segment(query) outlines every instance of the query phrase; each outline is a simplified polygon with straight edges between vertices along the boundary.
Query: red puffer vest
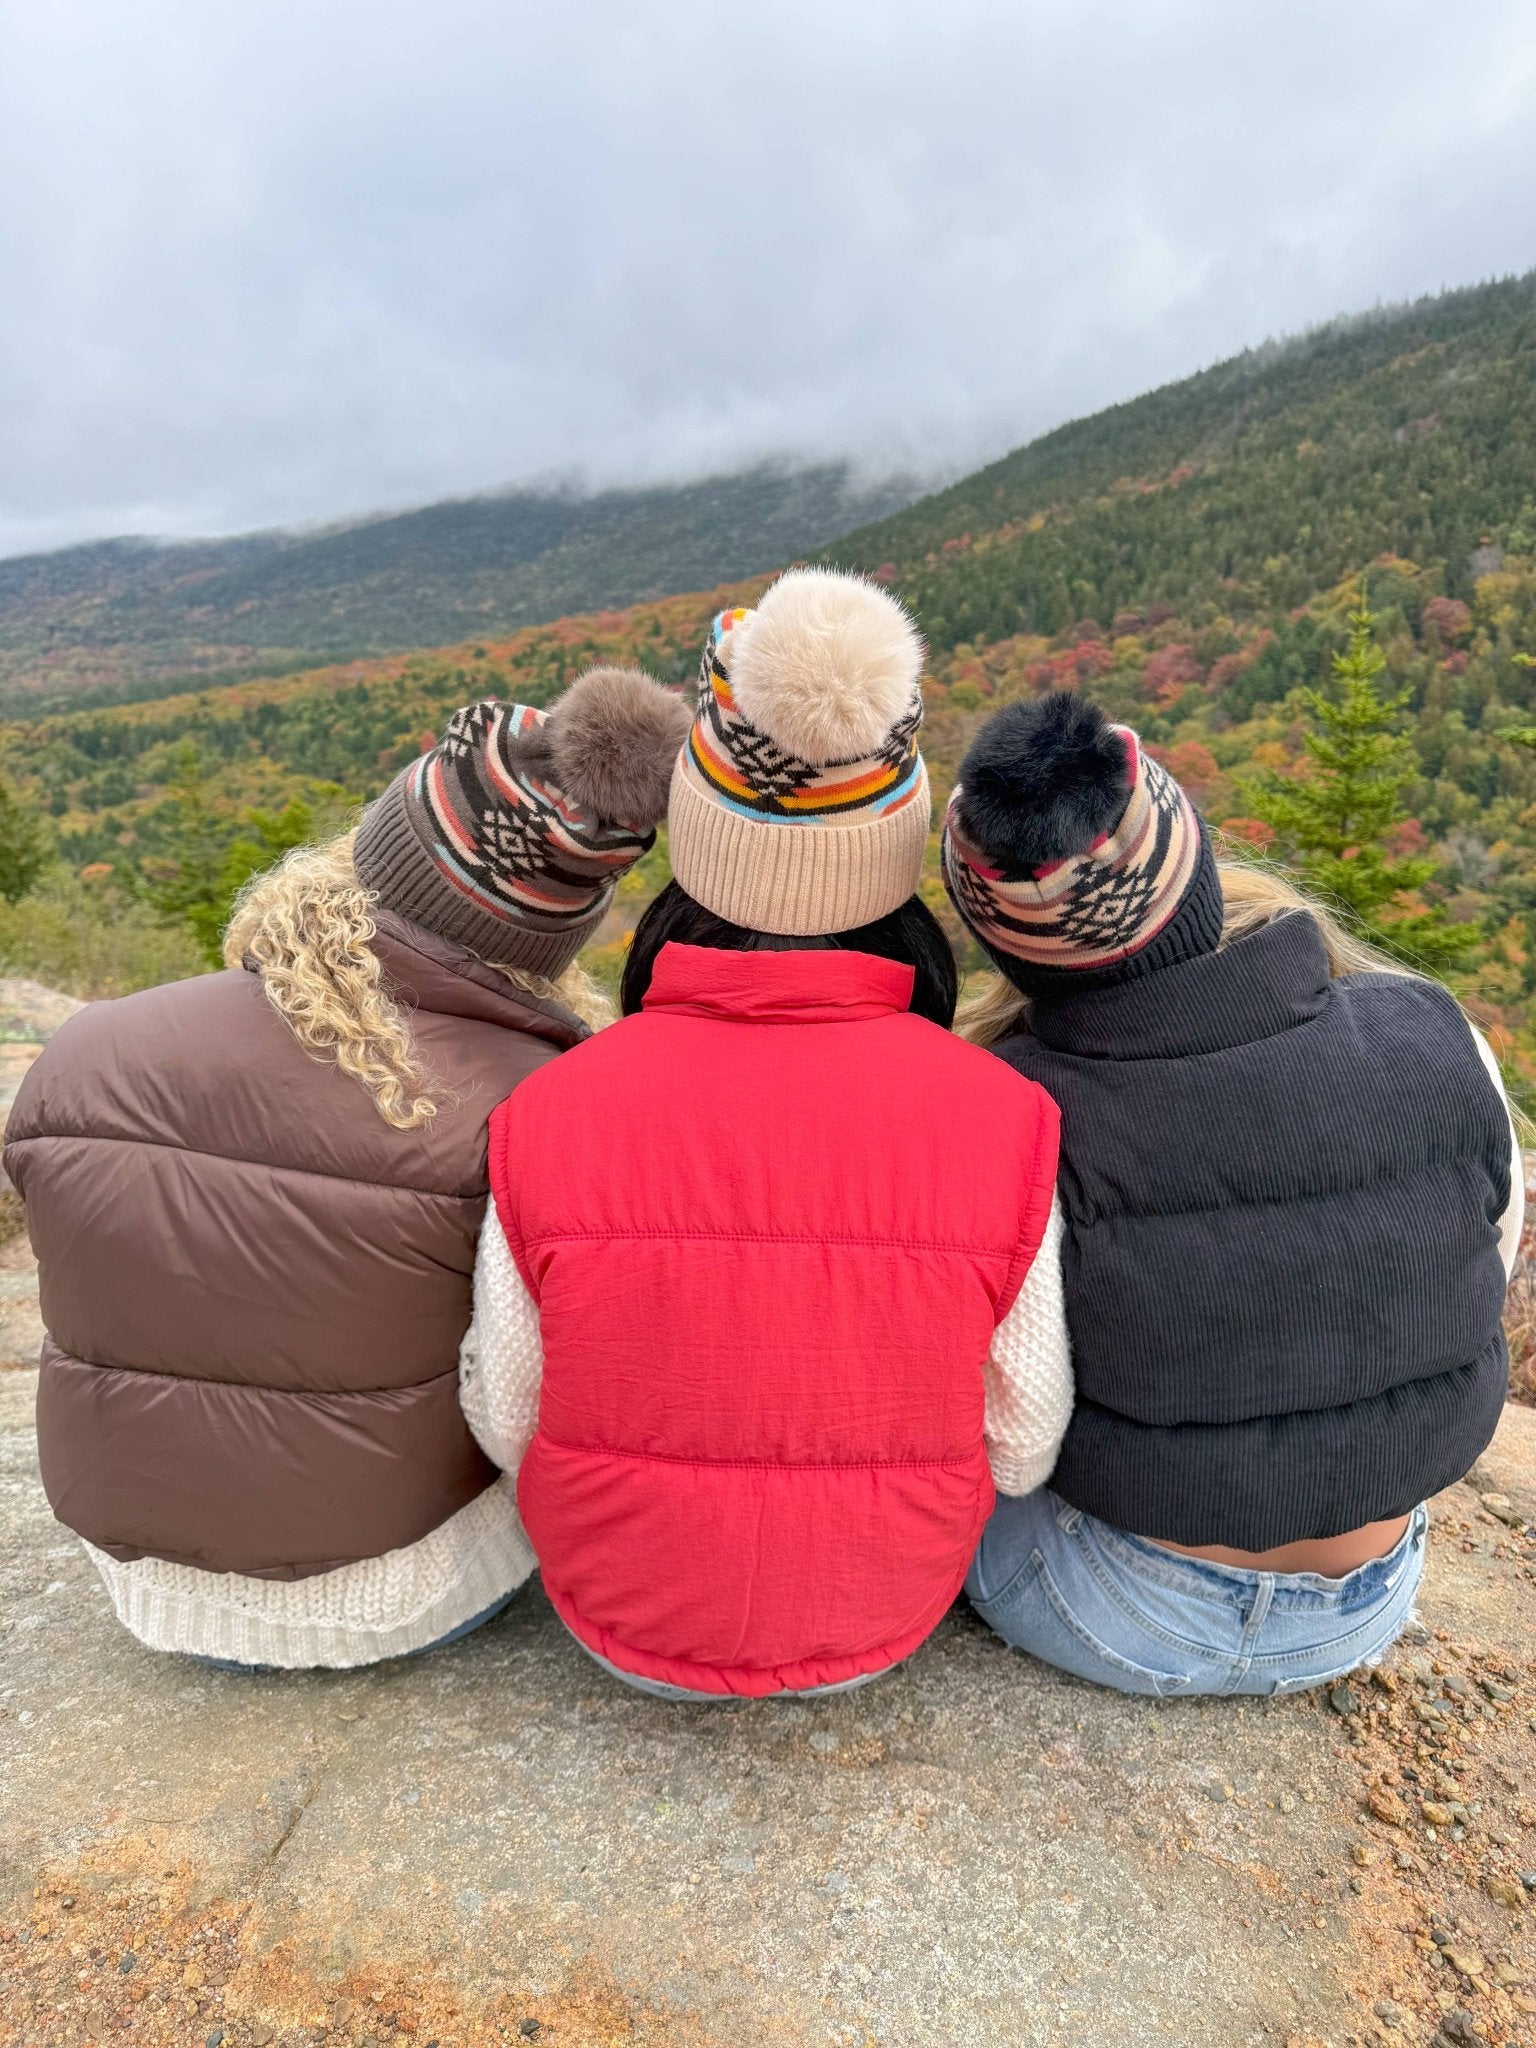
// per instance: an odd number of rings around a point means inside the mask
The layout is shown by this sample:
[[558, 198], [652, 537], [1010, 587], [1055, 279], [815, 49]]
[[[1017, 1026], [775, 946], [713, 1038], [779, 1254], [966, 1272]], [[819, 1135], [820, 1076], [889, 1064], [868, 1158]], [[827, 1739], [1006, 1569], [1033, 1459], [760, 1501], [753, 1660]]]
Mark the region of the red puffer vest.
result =
[[661, 951], [642, 1015], [621, 1022], [528, 1079], [492, 1118], [491, 1183], [509, 1247], [540, 1312], [544, 1362], [538, 1429], [519, 1473], [519, 1504], [552, 1602], [580, 1641], [628, 1673], [709, 1692], [752, 1696], [836, 1683], [881, 1670], [915, 1650], [955, 1599], [994, 1496], [983, 1440], [984, 1360], [1040, 1245], [1056, 1175], [1059, 1118], [1050, 1097], [996, 1060], [910, 1013], [911, 969], [855, 952], [731, 953], [670, 944]]

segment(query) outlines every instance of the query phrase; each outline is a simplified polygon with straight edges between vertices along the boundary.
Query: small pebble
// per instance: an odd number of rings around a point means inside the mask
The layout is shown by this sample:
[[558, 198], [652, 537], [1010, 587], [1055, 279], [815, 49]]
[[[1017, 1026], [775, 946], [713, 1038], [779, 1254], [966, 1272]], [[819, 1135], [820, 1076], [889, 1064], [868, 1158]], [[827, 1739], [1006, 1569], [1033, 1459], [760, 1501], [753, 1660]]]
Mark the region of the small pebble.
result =
[[530, 2017], [521, 2021], [519, 2027], [519, 2033], [523, 2038], [534, 2039], [538, 2037], [542, 2030], [541, 2022], [536, 2018]]
[[1521, 1908], [1525, 1902], [1525, 1890], [1517, 1879], [1496, 1873], [1484, 1877], [1484, 1890], [1496, 1903], [1512, 1909]]
[[1401, 1826], [1407, 1824], [1408, 1810], [1401, 1798], [1387, 1786], [1378, 1785], [1371, 1788], [1367, 1796], [1367, 1803], [1371, 1811], [1377, 1818], [1390, 1825]]
[[1328, 1694], [1329, 1705], [1335, 1713], [1346, 1717], [1358, 1715], [1360, 1711], [1359, 1697], [1349, 1685], [1341, 1683], [1332, 1687]]
[[1373, 2009], [1375, 2016], [1381, 2019], [1390, 2029], [1403, 2029], [1409, 2024], [1410, 2016], [1405, 2008], [1390, 1998], [1384, 1998], [1376, 2002]]
[[217, 2028], [206, 2037], [205, 2048], [221, 2048], [225, 2038], [224, 2029]]
[[1297, 1802], [1292, 1794], [1288, 1790], [1280, 1793], [1276, 1803], [1280, 1812], [1288, 1814], [1295, 1812]]
[[1536, 1891], [1536, 1871], [1528, 1871], [1519, 1872], [1519, 1881], [1527, 1891]]
[[817, 1730], [808, 1737], [810, 1747], [819, 1753], [828, 1754], [836, 1750], [838, 1746], [838, 1736], [829, 1730]]
[[121, 1973], [129, 1973], [134, 1969], [137, 1959], [132, 1951], [124, 1953], [119, 1962], [118, 1968]]

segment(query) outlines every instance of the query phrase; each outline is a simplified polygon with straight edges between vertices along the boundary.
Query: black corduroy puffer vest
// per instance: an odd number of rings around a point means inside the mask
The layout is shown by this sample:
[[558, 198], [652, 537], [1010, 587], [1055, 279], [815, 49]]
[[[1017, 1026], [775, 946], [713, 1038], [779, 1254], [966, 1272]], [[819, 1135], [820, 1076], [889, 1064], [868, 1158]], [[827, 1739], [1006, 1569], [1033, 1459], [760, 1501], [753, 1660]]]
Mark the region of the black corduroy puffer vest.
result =
[[1511, 1136], [1507, 1115], [1454, 1000], [1437, 985], [1383, 973], [1331, 980], [1315, 921], [1295, 913], [1232, 946], [1124, 984], [1036, 1005], [1029, 1031], [999, 1043], [998, 1055], [1054, 1095], [1063, 1112], [1060, 1193], [1065, 1218], [1064, 1279], [1078, 1401], [1051, 1485], [1069, 1504], [1133, 1533], [1177, 1543], [1263, 1550], [1397, 1516], [1463, 1475], [1493, 1435], [1507, 1388], [1499, 1221], [1510, 1194]]

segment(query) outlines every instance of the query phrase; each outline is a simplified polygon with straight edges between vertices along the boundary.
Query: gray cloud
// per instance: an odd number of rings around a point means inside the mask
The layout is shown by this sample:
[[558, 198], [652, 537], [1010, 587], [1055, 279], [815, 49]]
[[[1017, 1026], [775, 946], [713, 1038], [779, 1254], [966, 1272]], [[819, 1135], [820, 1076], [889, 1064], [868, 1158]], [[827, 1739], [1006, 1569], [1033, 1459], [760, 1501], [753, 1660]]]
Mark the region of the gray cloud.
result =
[[1536, 50], [1525, 0], [1492, 0], [1454, 17], [1432, 0], [793, 0], [734, 6], [691, 0], [68, 0], [0, 0], [0, 553], [120, 531], [196, 533], [331, 516], [557, 474], [603, 483], [684, 477], [770, 455], [845, 453], [872, 467], [969, 467], [1058, 422], [1331, 314], [1536, 263]]

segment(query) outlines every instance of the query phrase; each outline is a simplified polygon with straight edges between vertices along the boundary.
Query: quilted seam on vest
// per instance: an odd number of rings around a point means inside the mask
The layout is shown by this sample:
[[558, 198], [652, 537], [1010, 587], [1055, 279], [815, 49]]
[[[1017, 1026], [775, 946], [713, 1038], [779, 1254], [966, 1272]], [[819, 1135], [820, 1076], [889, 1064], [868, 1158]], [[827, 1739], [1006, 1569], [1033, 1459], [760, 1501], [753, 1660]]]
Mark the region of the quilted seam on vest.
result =
[[1398, 1516], [1464, 1474], [1493, 1434], [1507, 1387], [1498, 1221], [1508, 1197], [1511, 1142], [1507, 1116], [1454, 1001], [1437, 985], [1383, 973], [1331, 980], [1314, 921], [1297, 914], [1223, 951], [1121, 986], [1036, 1008], [1033, 1031], [998, 1046], [1002, 1058], [1049, 1089], [1061, 1105], [1065, 1288], [1078, 1400], [1051, 1486], [1074, 1506], [1144, 1537], [1258, 1551]]
[[392, 1131], [357, 1084], [307, 1056], [250, 971], [211, 975], [88, 1007], [62, 1029], [28, 1075], [11, 1114], [4, 1160], [26, 1203], [48, 1331], [37, 1398], [44, 1488], [59, 1519], [118, 1560], [151, 1557], [250, 1576], [302, 1578], [416, 1543], [495, 1481], [459, 1410], [456, 1354], [470, 1315], [474, 1250], [487, 1196], [485, 1123], [492, 1107], [528, 1073], [586, 1034], [572, 1017], [519, 996], [501, 976], [434, 936], [383, 915], [376, 944], [391, 988], [411, 1009], [419, 1052], [448, 1095], [436, 1120], [414, 1133]]
[[1054, 1187], [1057, 1114], [1043, 1093], [909, 1011], [911, 970], [853, 952], [726, 954], [676, 946], [663, 949], [645, 1008], [531, 1080], [493, 1117], [490, 1178], [508, 1243], [539, 1309], [545, 1361], [537, 1432], [521, 1469], [518, 1501], [553, 1604], [579, 1639], [624, 1671], [705, 1691], [750, 1695], [841, 1682], [897, 1662], [924, 1639], [956, 1597], [994, 1495], [983, 1442], [983, 1361], [1040, 1243]]

